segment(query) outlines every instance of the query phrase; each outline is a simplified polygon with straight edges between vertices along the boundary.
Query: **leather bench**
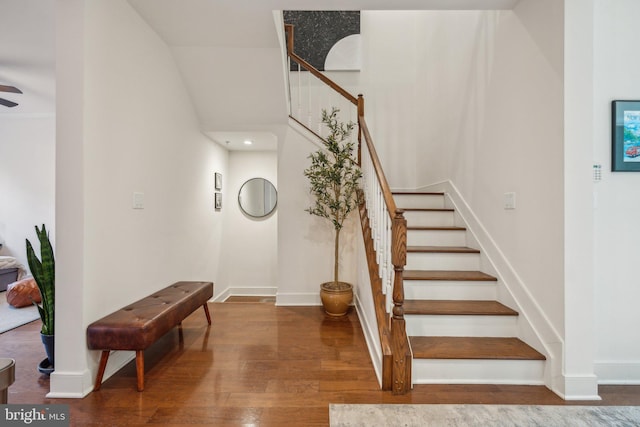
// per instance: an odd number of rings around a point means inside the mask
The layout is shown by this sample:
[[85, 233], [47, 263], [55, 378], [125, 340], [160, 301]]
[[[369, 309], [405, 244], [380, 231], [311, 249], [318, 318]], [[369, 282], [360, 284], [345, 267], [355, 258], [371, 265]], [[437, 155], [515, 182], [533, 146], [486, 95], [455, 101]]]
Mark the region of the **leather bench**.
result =
[[101, 358], [95, 384], [94, 391], [99, 390], [107, 363], [111, 351], [115, 350], [136, 351], [137, 386], [139, 392], [144, 390], [144, 350], [181, 322], [198, 308], [203, 306], [209, 325], [211, 321], [207, 301], [213, 297], [213, 282], [183, 282], [175, 283], [98, 320], [89, 325], [87, 329], [87, 345], [90, 350], [102, 350]]

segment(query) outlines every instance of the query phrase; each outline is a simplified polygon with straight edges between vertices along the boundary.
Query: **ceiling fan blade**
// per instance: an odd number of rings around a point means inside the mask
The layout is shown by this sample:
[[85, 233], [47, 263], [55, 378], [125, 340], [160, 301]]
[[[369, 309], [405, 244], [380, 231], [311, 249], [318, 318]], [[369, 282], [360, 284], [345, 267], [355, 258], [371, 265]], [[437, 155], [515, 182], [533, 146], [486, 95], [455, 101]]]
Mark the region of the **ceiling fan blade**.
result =
[[3, 105], [7, 107], [14, 107], [18, 105], [17, 103], [1, 98], [0, 99], [0, 105]]
[[0, 92], [4, 92], [19, 93], [23, 93], [21, 90], [13, 86], [1, 85], [0, 86]]

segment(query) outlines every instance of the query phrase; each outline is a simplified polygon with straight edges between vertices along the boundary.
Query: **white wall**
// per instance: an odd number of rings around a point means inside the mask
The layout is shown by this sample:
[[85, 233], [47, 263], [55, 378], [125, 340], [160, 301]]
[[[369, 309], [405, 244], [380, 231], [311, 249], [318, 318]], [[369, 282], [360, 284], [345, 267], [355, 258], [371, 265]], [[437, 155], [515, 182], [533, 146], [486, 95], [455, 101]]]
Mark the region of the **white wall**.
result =
[[[58, 207], [59, 231], [66, 239], [79, 241], [73, 247], [65, 241], [58, 259], [65, 282], [57, 303], [57, 313], [64, 313], [59, 320], [56, 350], [56, 371], [52, 377], [51, 390], [53, 396], [81, 395], [89, 390], [97, 364], [97, 352], [86, 351], [84, 332], [89, 323], [143, 296], [179, 280], [200, 280], [216, 282], [221, 246], [224, 211], [216, 212], [213, 205], [214, 171], [227, 176], [227, 151], [201, 134], [196, 116], [170, 52], [166, 45], [140, 18], [125, 0], [59, 3], [59, 86], [58, 111], [62, 113], [58, 123], [58, 165], [71, 166], [58, 174], [58, 189], [69, 193]], [[132, 209], [132, 192], [144, 192], [144, 209]], [[78, 311], [73, 294], [83, 301], [83, 313], [75, 316], [65, 314]], [[84, 354], [87, 361], [84, 365], [77, 358]], [[118, 362], [117, 356], [110, 364], [112, 370]], [[68, 165], [66, 158], [77, 160]]]
[[[304, 210], [311, 206], [313, 200], [308, 190], [308, 181], [302, 173], [310, 164], [308, 157], [310, 153], [315, 151], [319, 148], [303, 135], [308, 135], [303, 131], [288, 127], [284, 141], [279, 141], [278, 154], [278, 282], [277, 305], [320, 305], [319, 288], [321, 283], [333, 280], [334, 231], [330, 222], [323, 218], [312, 216]], [[355, 233], [360, 231], [357, 227], [355, 211], [345, 224], [340, 236], [341, 249], [340, 258], [340, 280], [356, 284], [357, 239]]]
[[0, 251], [0, 255], [16, 257], [19, 262], [28, 268], [26, 256], [25, 237], [35, 245], [37, 241], [34, 226], [46, 224], [53, 244], [55, 240], [55, 189], [55, 117], [51, 114], [39, 117], [31, 115], [27, 116], [0, 114], [0, 239], [4, 244]]
[[226, 216], [223, 234], [221, 273], [222, 277], [219, 282], [218, 291], [226, 290], [228, 295], [275, 295], [278, 286], [277, 277], [278, 243], [277, 237], [278, 215], [278, 205], [272, 214], [264, 218], [253, 218], [246, 215], [241, 211], [238, 202], [238, 194], [243, 184], [248, 180], [254, 178], [264, 178], [270, 181], [278, 191], [277, 151], [252, 152], [246, 151], [231, 151], [229, 154], [228, 175], [223, 177], [223, 206]]
[[596, 372], [600, 383], [640, 383], [640, 342], [629, 334], [640, 321], [638, 302], [640, 298], [640, 289], [636, 267], [640, 230], [635, 226], [636, 220], [640, 215], [640, 201], [637, 196], [640, 173], [611, 172], [611, 101], [615, 99], [640, 100], [640, 82], [636, 71], [640, 66], [640, 57], [630, 53], [629, 46], [638, 36], [637, 23], [640, 18], [640, 3], [633, 0], [597, 0], [595, 4], [594, 89], [594, 143], [593, 160], [602, 163], [602, 181], [594, 185], [595, 208], [594, 213], [595, 300]]

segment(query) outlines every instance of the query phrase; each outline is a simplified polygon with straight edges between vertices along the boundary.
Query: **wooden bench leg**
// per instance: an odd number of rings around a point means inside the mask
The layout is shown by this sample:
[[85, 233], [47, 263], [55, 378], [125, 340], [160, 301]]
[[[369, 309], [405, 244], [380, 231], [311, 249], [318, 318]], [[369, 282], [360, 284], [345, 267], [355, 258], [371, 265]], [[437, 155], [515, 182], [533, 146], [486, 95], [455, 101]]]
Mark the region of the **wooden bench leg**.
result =
[[105, 371], [110, 352], [109, 350], [105, 350], [101, 352], [101, 357], [98, 372], [96, 376], [96, 380], [95, 382], [93, 391], [97, 391], [100, 390], [103, 376]]
[[137, 381], [137, 390], [141, 392], [144, 390], [144, 350], [136, 350], [136, 359]]
[[212, 322], [211, 321], [210, 313], [209, 312], [207, 303], [204, 303], [203, 306], [206, 316], [209, 326]]

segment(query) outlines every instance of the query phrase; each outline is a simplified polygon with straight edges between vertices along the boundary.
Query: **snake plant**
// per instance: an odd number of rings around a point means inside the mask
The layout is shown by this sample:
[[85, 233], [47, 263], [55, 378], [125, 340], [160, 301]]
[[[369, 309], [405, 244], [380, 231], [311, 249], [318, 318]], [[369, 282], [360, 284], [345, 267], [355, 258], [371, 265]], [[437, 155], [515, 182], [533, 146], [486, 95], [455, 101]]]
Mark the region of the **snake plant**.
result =
[[26, 239], [26, 244], [28, 264], [41, 294], [41, 306], [34, 302], [38, 309], [42, 322], [41, 334], [46, 335], [54, 335], [55, 327], [55, 318], [54, 314], [55, 304], [55, 263], [53, 251], [45, 225], [43, 224], [41, 230], [35, 225], [36, 234], [40, 243], [40, 260], [36, 255], [30, 240]]

